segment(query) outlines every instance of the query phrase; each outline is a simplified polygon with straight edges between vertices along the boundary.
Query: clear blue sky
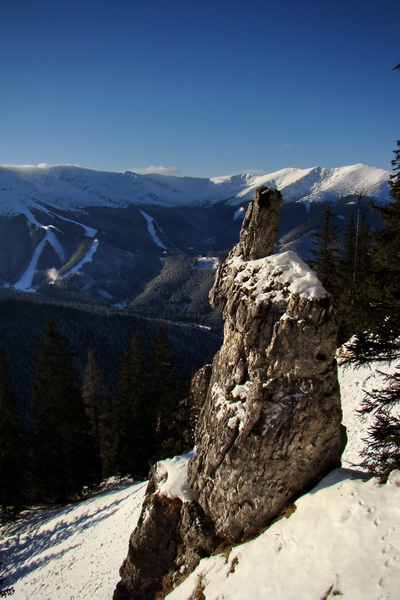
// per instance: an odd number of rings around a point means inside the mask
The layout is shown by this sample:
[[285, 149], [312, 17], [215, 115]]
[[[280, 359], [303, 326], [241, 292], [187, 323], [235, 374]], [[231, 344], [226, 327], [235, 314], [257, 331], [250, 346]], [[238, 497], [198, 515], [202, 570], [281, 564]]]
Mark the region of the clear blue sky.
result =
[[339, 166], [360, 162], [389, 169], [400, 134], [400, 71], [391, 70], [400, 60], [400, 1], [389, 0], [198, 0], [3, 0], [0, 15], [0, 164], [74, 164], [108, 171], [138, 170], [153, 165], [186, 175], [208, 177], [250, 170], [273, 171], [284, 167]]

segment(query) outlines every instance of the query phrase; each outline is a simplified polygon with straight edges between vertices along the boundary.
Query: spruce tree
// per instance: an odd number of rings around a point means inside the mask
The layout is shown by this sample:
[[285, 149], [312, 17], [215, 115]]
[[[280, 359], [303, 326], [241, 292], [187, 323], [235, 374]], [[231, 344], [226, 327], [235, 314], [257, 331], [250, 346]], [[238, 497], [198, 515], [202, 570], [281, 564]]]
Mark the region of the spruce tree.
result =
[[81, 493], [83, 486], [95, 483], [97, 479], [94, 445], [89, 433], [89, 424], [82, 400], [78, 375], [74, 363], [74, 356], [67, 340], [56, 331], [53, 324], [49, 321], [40, 343], [32, 391], [32, 401], [34, 413], [32, 428], [32, 439], [33, 477], [34, 491], [37, 498], [44, 501], [64, 501]]
[[112, 400], [113, 422], [113, 454], [112, 465], [113, 471], [121, 475], [130, 475], [136, 477], [147, 477], [149, 468], [149, 462], [153, 449], [153, 436], [152, 421], [145, 395], [145, 376], [140, 335], [136, 332], [124, 352], [119, 369], [115, 393]]
[[[371, 310], [366, 312], [367, 317], [364, 331], [355, 336], [347, 348], [350, 353], [348, 360], [359, 365], [367, 362], [383, 360], [395, 360], [400, 358], [399, 342], [400, 330], [400, 151], [400, 142], [397, 142], [399, 149], [395, 151], [395, 158], [392, 162], [394, 171], [390, 182], [392, 202], [379, 209], [385, 227], [377, 236], [369, 288], [365, 292], [364, 304], [368, 304]], [[398, 416], [400, 401], [400, 368], [392, 375], [386, 375], [384, 388], [366, 395], [360, 412], [364, 414], [372, 413], [374, 418], [364, 450], [362, 466], [384, 481], [392, 470], [400, 467], [400, 420]]]
[[165, 458], [167, 456], [178, 454], [187, 449], [186, 442], [189, 437], [190, 422], [188, 394], [185, 384], [179, 377], [177, 366], [172, 359], [164, 327], [160, 326], [156, 334], [152, 351], [148, 391], [150, 395], [151, 409], [154, 420], [154, 430], [156, 435], [155, 454], [155, 459]]
[[82, 391], [82, 397], [89, 422], [90, 429], [90, 433], [94, 441], [99, 468], [101, 463], [102, 445], [102, 422], [103, 404], [106, 391], [103, 383], [102, 376], [95, 359], [93, 348], [89, 347], [87, 351], [87, 360], [83, 376]]
[[355, 218], [351, 214], [344, 235], [344, 250], [343, 255], [339, 262], [339, 272], [336, 302], [341, 321], [339, 336], [339, 342], [341, 343], [349, 339], [353, 334], [361, 332], [365, 327], [366, 318], [365, 313], [370, 313], [370, 306], [365, 302], [366, 292], [370, 284], [372, 265], [372, 237], [367, 222], [365, 212], [361, 203], [362, 198], [359, 197], [356, 209]]
[[25, 466], [26, 462], [26, 438], [21, 417], [18, 409], [15, 395], [9, 375], [2, 348], [0, 346], [0, 505], [4, 508], [8, 506], [19, 507], [23, 501], [26, 490], [25, 480], [26, 476]]
[[321, 282], [327, 291], [335, 295], [338, 289], [339, 267], [339, 253], [338, 229], [334, 222], [335, 216], [330, 207], [328, 205], [322, 213], [323, 221], [321, 228], [315, 233], [313, 241], [315, 248], [310, 251], [313, 258], [309, 261], [311, 266], [316, 272]]

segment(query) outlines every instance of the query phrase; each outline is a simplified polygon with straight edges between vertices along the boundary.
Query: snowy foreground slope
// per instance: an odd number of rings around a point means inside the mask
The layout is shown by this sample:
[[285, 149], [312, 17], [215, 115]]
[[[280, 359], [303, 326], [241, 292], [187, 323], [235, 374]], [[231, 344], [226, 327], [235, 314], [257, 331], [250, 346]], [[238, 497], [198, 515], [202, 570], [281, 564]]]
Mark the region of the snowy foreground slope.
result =
[[[364, 390], [379, 386], [381, 377], [375, 370], [366, 367], [356, 370], [339, 368], [345, 424], [348, 428], [349, 442], [343, 458], [344, 468], [333, 471], [316, 488], [296, 501], [296, 509], [289, 518], [282, 518], [254, 540], [233, 548], [231, 552], [204, 559], [193, 574], [168, 596], [169, 600], [190, 600], [195, 590], [207, 600], [318, 600], [336, 597], [351, 600], [398, 600], [400, 596], [400, 517], [400, 473], [395, 471], [386, 485], [380, 485], [373, 479], [369, 481], [350, 464], [357, 462], [368, 422], [360, 420], [355, 414]], [[145, 487], [144, 483], [113, 490], [79, 504], [35, 514], [2, 530], [1, 555], [8, 578], [6, 583], [15, 587], [15, 600], [68, 600], [111, 599], [113, 589], [118, 579], [118, 569], [125, 555], [129, 536], [138, 518]]]
[[125, 485], [78, 504], [72, 504], [60, 509], [41, 511], [2, 529], [2, 538], [0, 542], [0, 555], [4, 570], [8, 575], [6, 581], [7, 586], [14, 586], [16, 592], [12, 597], [16, 600], [69, 600], [110, 599], [118, 579], [118, 570], [126, 551], [129, 533], [138, 519], [147, 483]]

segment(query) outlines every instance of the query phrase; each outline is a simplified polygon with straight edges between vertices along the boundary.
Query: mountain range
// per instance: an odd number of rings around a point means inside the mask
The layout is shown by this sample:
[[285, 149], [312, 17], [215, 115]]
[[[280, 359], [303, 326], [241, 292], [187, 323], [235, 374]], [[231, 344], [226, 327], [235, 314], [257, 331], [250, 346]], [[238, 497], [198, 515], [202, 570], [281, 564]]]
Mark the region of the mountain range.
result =
[[[208, 293], [219, 261], [237, 240], [243, 216], [256, 188], [262, 185], [280, 189], [284, 198], [278, 245], [279, 249], [294, 249], [305, 259], [308, 255], [313, 233], [321, 224], [321, 213], [328, 202], [336, 214], [338, 227], [343, 226], [348, 215], [354, 212], [358, 197], [367, 208], [370, 200], [385, 202], [389, 199], [389, 172], [375, 167], [359, 164], [331, 169], [318, 167], [306, 169], [286, 168], [276, 172], [263, 174], [247, 173], [210, 179], [97, 171], [69, 165], [0, 166], [0, 295], [14, 297], [28, 294], [32, 297], [62, 302], [108, 306], [119, 310], [127, 308], [141, 315], [213, 325], [217, 319], [208, 306]], [[372, 214], [368, 218], [375, 223], [377, 217]]]

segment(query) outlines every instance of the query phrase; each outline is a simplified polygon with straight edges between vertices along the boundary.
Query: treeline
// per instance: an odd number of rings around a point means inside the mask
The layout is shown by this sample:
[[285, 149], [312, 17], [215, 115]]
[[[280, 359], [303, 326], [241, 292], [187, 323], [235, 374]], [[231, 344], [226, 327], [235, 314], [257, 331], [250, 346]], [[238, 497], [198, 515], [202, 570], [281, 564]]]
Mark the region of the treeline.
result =
[[9, 373], [9, 367], [4, 357], [4, 351], [0, 349], [0, 505], [18, 507], [26, 503], [41, 502], [60, 502], [79, 497], [84, 489], [94, 486], [107, 477], [115, 475], [145, 478], [152, 463], [163, 457], [190, 449], [192, 442], [192, 415], [188, 391], [189, 378], [183, 379], [177, 364], [173, 360], [165, 329], [160, 325], [150, 345], [150, 351], [145, 352], [140, 334], [136, 332], [125, 348], [119, 366], [114, 389], [110, 392], [105, 385], [102, 371], [98, 366], [93, 348], [87, 348], [85, 368], [81, 377], [77, 368], [74, 351], [66, 337], [60, 334], [53, 321], [49, 321], [42, 334], [33, 368], [29, 410], [21, 411]]
[[[354, 218], [347, 225], [343, 251], [340, 255], [336, 228], [329, 207], [325, 212], [323, 226], [316, 236], [312, 263], [325, 287], [335, 298], [341, 322], [341, 342], [352, 340], [346, 346], [345, 361], [357, 365], [382, 361], [398, 361], [400, 357], [400, 140], [392, 163], [394, 171], [390, 181], [391, 202], [383, 206], [375, 206], [381, 217], [382, 227], [374, 231], [369, 231], [360, 202], [357, 207]], [[361, 466], [382, 480], [386, 480], [392, 470], [400, 468], [400, 366], [393, 374], [386, 374], [383, 387], [365, 395], [360, 411], [361, 415], [369, 414], [373, 416], [363, 452]]]
[[68, 340], [76, 352], [75, 363], [82, 376], [85, 367], [87, 348], [92, 347], [95, 353], [97, 364], [103, 373], [105, 385], [109, 391], [114, 389], [117, 371], [124, 349], [128, 344], [134, 331], [139, 331], [142, 339], [144, 354], [150, 353], [152, 341], [160, 324], [164, 325], [172, 355], [179, 364], [185, 376], [189, 376], [203, 364], [205, 357], [221, 345], [221, 335], [203, 328], [143, 317], [132, 312], [105, 309], [100, 307], [76, 306], [46, 302], [35, 300], [36, 296], [26, 296], [20, 299], [10, 298], [0, 298], [0, 345], [3, 346], [12, 381], [22, 408], [30, 404], [31, 383], [34, 370], [34, 363], [38, 350], [38, 341], [49, 319], [56, 323], [57, 331]]
[[[331, 207], [327, 206], [322, 214], [322, 227], [314, 234], [313, 247], [310, 251], [312, 257], [309, 262], [316, 272], [325, 289], [333, 295], [340, 319], [339, 344], [348, 340], [351, 335], [365, 328], [365, 315], [360, 311], [359, 300], [364, 293], [366, 282], [370, 276], [378, 233], [378, 228], [371, 229], [368, 223], [366, 202], [361, 194], [354, 202], [354, 211], [348, 218], [343, 234], [337, 224], [336, 216]], [[379, 207], [375, 206], [373, 210], [380, 211]]]

